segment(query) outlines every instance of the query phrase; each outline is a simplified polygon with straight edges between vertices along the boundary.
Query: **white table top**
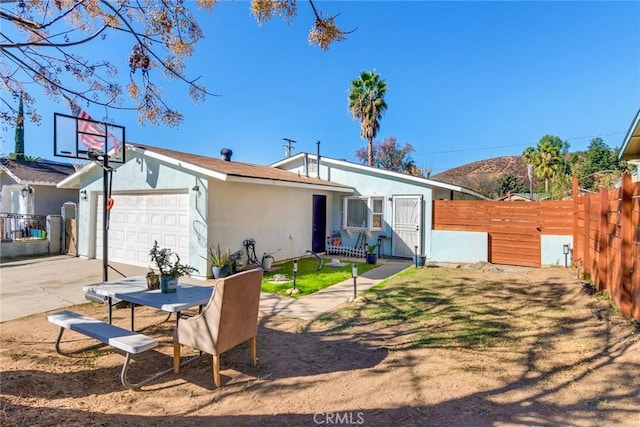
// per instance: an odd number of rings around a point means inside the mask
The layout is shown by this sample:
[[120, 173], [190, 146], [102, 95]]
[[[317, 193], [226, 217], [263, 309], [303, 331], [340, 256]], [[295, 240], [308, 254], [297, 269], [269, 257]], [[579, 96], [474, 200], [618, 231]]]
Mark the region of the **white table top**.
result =
[[146, 276], [132, 276], [134, 277], [124, 278], [106, 282], [83, 286], [83, 292], [91, 292], [101, 296], [111, 297], [136, 304], [153, 307], [168, 312], [178, 312], [190, 308], [202, 305], [206, 305], [210, 299], [214, 288], [210, 287], [193, 285], [179, 284], [175, 293], [161, 293], [160, 289], [154, 290], [147, 290]]

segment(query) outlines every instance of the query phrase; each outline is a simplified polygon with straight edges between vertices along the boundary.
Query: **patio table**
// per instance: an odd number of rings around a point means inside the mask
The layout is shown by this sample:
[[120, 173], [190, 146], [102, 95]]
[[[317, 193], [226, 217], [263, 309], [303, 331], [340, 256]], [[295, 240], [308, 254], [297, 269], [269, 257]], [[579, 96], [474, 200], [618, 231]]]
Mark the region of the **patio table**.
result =
[[114, 298], [131, 303], [131, 330], [134, 330], [134, 310], [136, 305], [148, 306], [170, 313], [176, 313], [178, 321], [181, 311], [198, 306], [201, 307], [208, 303], [214, 290], [213, 287], [179, 284], [175, 293], [162, 293], [159, 289], [153, 290], [147, 290], [146, 276], [134, 276], [125, 278], [83, 286], [83, 291], [93, 293], [108, 298], [108, 315], [109, 323], [112, 323], [112, 302]]

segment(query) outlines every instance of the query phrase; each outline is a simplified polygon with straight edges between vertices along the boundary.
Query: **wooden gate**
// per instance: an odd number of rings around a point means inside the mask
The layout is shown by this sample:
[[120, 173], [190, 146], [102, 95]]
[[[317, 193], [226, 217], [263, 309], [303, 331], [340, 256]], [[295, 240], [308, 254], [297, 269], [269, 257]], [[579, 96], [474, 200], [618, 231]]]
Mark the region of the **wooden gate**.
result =
[[567, 201], [521, 202], [475, 201], [434, 201], [433, 216], [433, 230], [479, 231], [488, 233], [488, 259], [490, 263], [534, 267], [541, 267], [541, 234], [572, 235], [572, 203]]

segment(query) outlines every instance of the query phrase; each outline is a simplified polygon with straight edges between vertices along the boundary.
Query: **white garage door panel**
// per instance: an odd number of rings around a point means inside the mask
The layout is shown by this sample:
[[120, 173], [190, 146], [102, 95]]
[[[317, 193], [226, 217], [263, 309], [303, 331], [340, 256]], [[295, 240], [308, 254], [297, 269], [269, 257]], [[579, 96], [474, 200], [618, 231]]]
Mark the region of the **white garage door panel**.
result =
[[[114, 195], [114, 206], [110, 213], [109, 246], [109, 261], [145, 266], [149, 265], [149, 251], [156, 240], [161, 247], [167, 247], [178, 253], [183, 260], [188, 260], [189, 234], [188, 211], [189, 202], [188, 194], [151, 194], [129, 195]], [[102, 196], [97, 199], [96, 244], [96, 258], [102, 259]]]

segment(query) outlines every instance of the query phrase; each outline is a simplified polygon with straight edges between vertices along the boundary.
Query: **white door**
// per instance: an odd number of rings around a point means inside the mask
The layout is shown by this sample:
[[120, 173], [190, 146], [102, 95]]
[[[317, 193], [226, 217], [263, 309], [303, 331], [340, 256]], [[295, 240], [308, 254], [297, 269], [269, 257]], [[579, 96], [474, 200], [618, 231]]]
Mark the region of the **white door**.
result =
[[423, 200], [422, 196], [393, 196], [393, 220], [392, 255], [399, 257], [412, 258], [415, 253], [415, 247], [418, 246], [418, 252], [422, 254], [422, 210]]
[[[166, 247], [179, 254], [183, 263], [188, 263], [189, 255], [189, 226], [188, 222], [189, 198], [187, 193], [154, 193], [150, 194], [113, 194], [114, 204], [110, 212], [108, 242], [109, 261], [142, 266], [149, 266], [149, 252], [153, 244], [157, 240], [160, 247]], [[102, 259], [103, 245], [103, 221], [102, 196], [98, 196], [96, 210], [96, 258]]]

